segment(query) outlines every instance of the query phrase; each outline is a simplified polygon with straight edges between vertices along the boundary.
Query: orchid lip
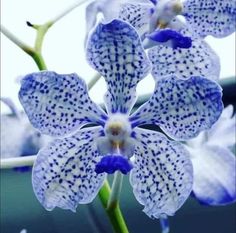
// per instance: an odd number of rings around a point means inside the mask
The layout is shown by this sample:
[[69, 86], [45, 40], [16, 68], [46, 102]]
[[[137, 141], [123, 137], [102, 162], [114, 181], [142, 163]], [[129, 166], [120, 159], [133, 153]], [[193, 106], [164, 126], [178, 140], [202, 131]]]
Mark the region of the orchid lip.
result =
[[121, 173], [126, 175], [133, 167], [133, 166], [129, 160], [125, 157], [122, 155], [118, 155], [107, 155], [102, 158], [101, 161], [96, 164], [95, 171], [98, 174], [105, 172], [105, 173], [112, 174], [116, 171], [120, 171]]

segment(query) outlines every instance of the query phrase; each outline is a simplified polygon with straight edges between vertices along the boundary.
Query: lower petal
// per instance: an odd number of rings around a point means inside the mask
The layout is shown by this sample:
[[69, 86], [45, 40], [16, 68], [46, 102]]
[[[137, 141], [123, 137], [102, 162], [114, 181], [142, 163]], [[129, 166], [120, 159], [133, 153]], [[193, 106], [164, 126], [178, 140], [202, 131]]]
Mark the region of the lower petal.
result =
[[82, 130], [70, 137], [62, 139], [56, 139], [46, 147], [40, 150], [33, 168], [33, 175], [32, 179], [34, 192], [40, 202], [47, 210], [51, 210], [57, 207], [64, 209], [69, 209], [75, 212], [76, 208], [79, 203], [83, 204], [90, 203], [95, 198], [105, 179], [105, 174], [97, 174], [95, 171], [95, 167], [97, 163], [101, 158], [97, 151], [96, 143], [95, 139], [102, 134], [101, 127], [95, 127]]
[[173, 215], [183, 204], [188, 197], [192, 189], [192, 184], [193, 180], [192, 173], [192, 165], [187, 150], [179, 143], [167, 139], [163, 134], [145, 129], [136, 128], [134, 134], [137, 141], [135, 155], [134, 167], [131, 171], [130, 182], [133, 187], [133, 191], [136, 198], [144, 207], [144, 211], [149, 217], [158, 218], [164, 215]]

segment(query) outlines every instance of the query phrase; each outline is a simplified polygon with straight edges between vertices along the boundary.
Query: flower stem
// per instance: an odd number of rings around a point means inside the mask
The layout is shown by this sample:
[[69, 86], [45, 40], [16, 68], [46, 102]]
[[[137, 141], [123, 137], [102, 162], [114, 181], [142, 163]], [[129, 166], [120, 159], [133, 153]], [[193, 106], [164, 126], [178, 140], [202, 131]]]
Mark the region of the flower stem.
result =
[[47, 70], [47, 68], [44, 60], [41, 54], [37, 53], [35, 53], [32, 57], [36, 64], [39, 70]]
[[[40, 71], [41, 70], [47, 70], [46, 65], [41, 53], [41, 50], [39, 50], [34, 47], [33, 48], [26, 44], [20, 40], [3, 26], [1, 24], [1, 32], [10, 40], [27, 54], [32, 57], [36, 64]], [[42, 45], [43, 40], [44, 36], [40, 30], [39, 30], [37, 34], [37, 38], [40, 38], [41, 41], [38, 40], [37, 44], [41, 43], [40, 44]], [[37, 39], [36, 40], [37, 42]]]
[[115, 172], [115, 173], [113, 182], [110, 196], [108, 201], [107, 208], [109, 210], [113, 208], [113, 206], [116, 206], [119, 202], [119, 198], [122, 186], [123, 178], [123, 174], [122, 174], [118, 171]]
[[110, 186], [107, 180], [106, 180], [103, 186], [100, 190], [99, 193], [99, 197], [103, 206], [106, 211], [112, 225], [115, 233], [129, 233], [128, 229], [119, 206], [119, 202], [118, 201], [114, 202], [113, 203], [108, 209], [108, 205], [111, 194], [111, 191]]
[[12, 158], [0, 159], [0, 167], [1, 169], [5, 169], [17, 167], [28, 166], [32, 166], [36, 158], [36, 156], [34, 155], [30, 156], [18, 157]]
[[37, 32], [35, 43], [34, 47], [31, 47], [20, 40], [3, 26], [1, 24], [1, 32], [10, 40], [27, 54], [32, 57], [36, 64], [39, 70], [45, 70], [47, 69], [46, 64], [43, 57], [41, 52], [44, 38], [48, 30], [52, 25], [72, 11], [74, 9], [89, 0], [81, 0], [76, 3], [54, 18], [54, 19], [50, 20], [44, 24], [40, 25], [36, 25], [32, 24], [29, 22], [27, 22], [27, 25], [35, 29]]
[[34, 48], [37, 53], [41, 54], [42, 50], [42, 46], [45, 35], [46, 34], [48, 30], [53, 24], [51, 21], [50, 21], [46, 22], [47, 23], [41, 25], [37, 25], [35, 28], [34, 25], [31, 26], [37, 30], [37, 32]]
[[53, 24], [58, 21], [62, 18], [68, 14], [76, 8], [81, 5], [84, 4], [84, 3], [90, 1], [88, 0], [81, 0], [77, 2], [70, 6], [60, 14], [50, 21], [53, 23]]
[[33, 48], [32, 48], [20, 40], [9, 31], [2, 25], [1, 26], [1, 32], [10, 40], [21, 49], [26, 53], [29, 54], [33, 52]]
[[96, 73], [93, 78], [92, 78], [88, 84], [88, 90], [91, 90], [92, 88], [97, 82], [100, 78], [102, 76], [98, 73]]

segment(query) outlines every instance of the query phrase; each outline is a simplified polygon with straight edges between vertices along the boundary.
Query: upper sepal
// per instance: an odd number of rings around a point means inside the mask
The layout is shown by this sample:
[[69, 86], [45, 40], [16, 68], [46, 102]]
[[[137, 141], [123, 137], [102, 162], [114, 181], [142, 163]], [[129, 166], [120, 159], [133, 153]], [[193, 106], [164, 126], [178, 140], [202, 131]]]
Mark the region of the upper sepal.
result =
[[147, 75], [150, 70], [151, 66], [150, 62], [142, 46], [142, 44], [138, 34], [134, 28], [129, 23], [116, 19], [107, 24], [99, 23], [95, 30], [91, 34], [87, 47], [87, 58], [92, 67], [98, 71], [106, 80], [108, 90], [105, 96], [105, 101], [107, 109], [109, 113], [114, 113], [118, 112], [123, 113], [128, 113], [133, 106], [136, 99], [136, 87], [139, 81], [143, 79]]

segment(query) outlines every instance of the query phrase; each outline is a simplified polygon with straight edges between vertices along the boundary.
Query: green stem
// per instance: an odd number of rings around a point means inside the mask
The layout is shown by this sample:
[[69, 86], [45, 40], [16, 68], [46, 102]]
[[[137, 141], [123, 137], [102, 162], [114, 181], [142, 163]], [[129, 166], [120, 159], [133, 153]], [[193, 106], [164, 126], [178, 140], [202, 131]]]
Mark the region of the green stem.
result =
[[117, 233], [129, 233], [128, 229], [126, 225], [125, 221], [119, 206], [119, 202], [117, 201], [112, 203], [112, 204], [108, 209], [108, 203], [110, 198], [111, 192], [110, 186], [107, 180], [106, 180], [103, 186], [99, 192], [99, 197], [102, 204], [108, 216], [113, 227], [114, 232]]
[[91, 90], [93, 86], [97, 83], [101, 76], [99, 73], [96, 73], [95, 75], [88, 84], [88, 90]]
[[115, 205], [119, 202], [119, 198], [121, 191], [123, 179], [123, 174], [121, 172], [117, 171], [116, 170], [114, 177], [113, 184], [112, 182], [112, 187], [111, 191], [112, 190], [108, 201], [107, 208], [109, 210], [113, 208], [113, 206], [117, 206]]
[[54, 23], [53, 24], [68, 14], [79, 6], [85, 3], [86, 2], [90, 1], [88, 0], [81, 0], [77, 2], [70, 6], [60, 14], [50, 21]]
[[10, 40], [27, 54], [32, 57], [36, 64], [40, 71], [41, 70], [46, 70], [47, 68], [44, 60], [41, 53], [41, 48], [39, 51], [38, 49], [41, 45], [42, 47], [43, 38], [45, 34], [45, 32], [43, 35], [43, 31], [38, 30], [36, 42], [38, 39], [37, 46], [40, 46], [36, 49], [35, 47], [33, 48], [26, 44], [20, 40], [3, 26], [1, 24], [1, 32]]
[[34, 52], [34, 49], [26, 44], [20, 40], [7, 29], [2, 25], [1, 26], [1, 32], [10, 40], [21, 49], [26, 53], [30, 55]]
[[33, 24], [33, 26], [37, 31], [37, 33], [34, 47], [36, 52], [40, 54], [41, 54], [43, 41], [46, 33], [47, 33], [48, 29], [54, 24], [50, 21], [42, 25], [39, 25], [36, 27], [35, 28]]
[[39, 70], [47, 70], [47, 68], [44, 60], [41, 54], [37, 53], [35, 53], [32, 57], [35, 62], [36, 63]]
[[46, 70], [47, 68], [43, 57], [41, 52], [44, 38], [48, 30], [52, 25], [65, 16], [77, 7], [89, 0], [81, 0], [76, 3], [54, 18], [54, 19], [50, 20], [44, 24], [40, 25], [36, 25], [32, 24], [29, 22], [27, 22], [27, 25], [35, 29], [37, 32], [35, 43], [34, 47], [33, 48], [21, 41], [15, 36], [5, 28], [1, 24], [1, 32], [9, 39], [26, 53], [33, 58], [39, 70]]

